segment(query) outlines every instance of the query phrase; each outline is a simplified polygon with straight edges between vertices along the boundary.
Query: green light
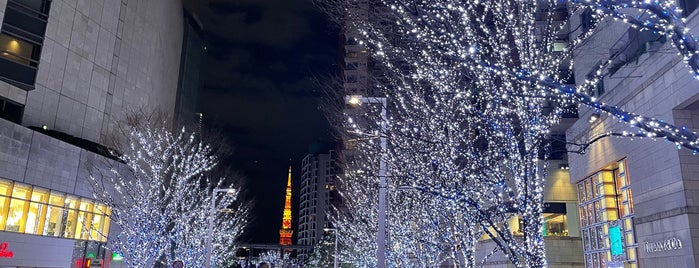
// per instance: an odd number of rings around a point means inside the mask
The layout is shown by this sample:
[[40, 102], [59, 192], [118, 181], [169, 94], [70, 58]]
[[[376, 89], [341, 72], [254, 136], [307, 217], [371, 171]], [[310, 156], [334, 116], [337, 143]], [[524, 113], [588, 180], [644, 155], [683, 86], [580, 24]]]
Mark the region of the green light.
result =
[[547, 229], [546, 222], [544, 222], [542, 228], [542, 235], [544, 236], [548, 236], [548, 233]]
[[609, 236], [611, 248], [611, 255], [614, 256], [618, 256], [623, 254], [624, 253], [623, 248], [623, 244], [622, 239], [621, 230], [619, 226], [611, 226], [613, 227], [609, 227]]
[[117, 252], [113, 252], [112, 255], [112, 261], [121, 261], [123, 260], [123, 256], [121, 254]]

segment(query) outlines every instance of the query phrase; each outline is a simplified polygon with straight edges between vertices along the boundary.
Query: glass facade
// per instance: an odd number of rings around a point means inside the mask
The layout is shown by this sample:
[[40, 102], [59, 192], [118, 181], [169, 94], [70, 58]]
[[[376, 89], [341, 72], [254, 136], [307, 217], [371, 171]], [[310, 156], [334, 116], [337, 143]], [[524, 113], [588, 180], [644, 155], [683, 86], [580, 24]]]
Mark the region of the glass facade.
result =
[[[580, 219], [586, 267], [606, 267], [609, 262], [624, 262], [626, 267], [637, 267], [637, 249], [638, 245], [635, 239], [633, 220], [633, 202], [629, 179], [626, 170], [626, 159], [617, 162], [609, 169], [602, 170], [583, 180], [578, 183], [578, 198], [580, 202]], [[610, 243], [610, 227], [621, 230], [622, 242], [618, 249]]]
[[106, 242], [109, 228], [109, 216], [111, 212], [108, 207], [93, 200], [16, 182], [0, 179], [0, 231], [5, 231], [82, 240], [88, 240]]

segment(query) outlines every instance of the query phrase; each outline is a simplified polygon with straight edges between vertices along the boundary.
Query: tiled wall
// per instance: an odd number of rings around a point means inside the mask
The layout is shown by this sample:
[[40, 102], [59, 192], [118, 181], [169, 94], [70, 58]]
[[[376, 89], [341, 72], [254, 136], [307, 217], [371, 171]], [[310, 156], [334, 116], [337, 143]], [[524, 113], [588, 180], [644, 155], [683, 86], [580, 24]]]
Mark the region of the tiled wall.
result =
[[[173, 113], [178, 79], [183, 19], [181, 1], [112, 0], [52, 0], [51, 8], [37, 76], [36, 89], [26, 92], [0, 81], [0, 96], [7, 98], [26, 105], [23, 121], [24, 126], [46, 126], [52, 129], [97, 142], [109, 136], [115, 123], [122, 119], [125, 112], [143, 108], [153, 109], [158, 108], [167, 113]], [[0, 0], [0, 17], [6, 7], [6, 0]]]
[[8, 148], [0, 151], [0, 178], [8, 179], [33, 185], [47, 188], [67, 193], [87, 197], [92, 197], [92, 192], [88, 169], [94, 165], [98, 165], [102, 163], [112, 163], [107, 159], [101, 156], [66, 143], [0, 118], [0, 148]]

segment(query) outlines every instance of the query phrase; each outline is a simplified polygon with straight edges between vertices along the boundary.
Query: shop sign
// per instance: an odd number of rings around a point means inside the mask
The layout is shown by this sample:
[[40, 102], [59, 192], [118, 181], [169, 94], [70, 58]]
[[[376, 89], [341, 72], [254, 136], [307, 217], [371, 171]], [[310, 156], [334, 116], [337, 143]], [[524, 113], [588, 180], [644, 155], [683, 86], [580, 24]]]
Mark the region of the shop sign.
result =
[[8, 249], [9, 244], [6, 242], [1, 242], [0, 245], [0, 258], [13, 258], [14, 256], [14, 255], [13, 251], [9, 250]]
[[567, 213], [566, 204], [567, 203], [561, 202], [545, 202], [543, 208], [543, 213], [565, 214]]
[[644, 248], [646, 253], [660, 252], [665, 251], [677, 250], [682, 249], [682, 241], [675, 237], [672, 237], [672, 238], [660, 241], [652, 242], [644, 242]]
[[615, 257], [615, 256], [619, 256], [624, 254], [624, 246], [623, 244], [621, 230], [619, 226], [617, 225], [618, 226], [613, 226], [609, 227], [609, 233], [610, 247], [611, 255]]

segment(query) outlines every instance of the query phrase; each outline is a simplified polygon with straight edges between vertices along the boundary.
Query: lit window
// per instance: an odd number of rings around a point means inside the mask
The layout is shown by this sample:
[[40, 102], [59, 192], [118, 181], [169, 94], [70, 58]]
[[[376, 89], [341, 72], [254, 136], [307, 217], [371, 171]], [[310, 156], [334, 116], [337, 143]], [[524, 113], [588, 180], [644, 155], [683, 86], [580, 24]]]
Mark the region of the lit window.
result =
[[93, 211], [94, 205], [92, 201], [84, 199], [81, 199], [80, 206], [80, 210], [78, 213], [78, 217], [77, 226], [78, 230], [75, 235], [75, 239], [89, 239], [89, 230], [92, 226]]
[[11, 181], [4, 180], [0, 180], [0, 230], [4, 230], [11, 198], [9, 196], [11, 195], [12, 183]]
[[6, 34], [0, 34], [0, 56], [13, 61], [19, 63], [26, 65], [31, 65], [31, 57], [35, 47], [29, 43], [20, 39], [10, 36]]
[[90, 229], [90, 239], [95, 240], [102, 241], [106, 241], [106, 237], [103, 235], [108, 233], [108, 226], [105, 230], [105, 224], [108, 225], [108, 221], [105, 220], [107, 216], [107, 208], [104, 204], [99, 204], [95, 206], [94, 215]]
[[8, 0], [4, 15], [0, 37], [0, 78], [4, 81], [26, 90], [33, 89], [40, 57], [41, 47], [43, 43], [48, 17], [50, 4], [50, 0]]
[[12, 193], [12, 200], [11, 200], [8, 214], [8, 218], [5, 227], [5, 231], [20, 232], [24, 232], [24, 228], [26, 221], [26, 212], [28, 208], [29, 204], [28, 200], [30, 196], [31, 192], [31, 186], [15, 183]]
[[64, 218], [64, 211], [63, 207], [65, 204], [64, 200], [65, 200], [64, 194], [60, 193], [52, 192], [49, 201], [49, 206], [47, 211], [46, 222], [47, 222], [44, 228], [43, 235], [52, 236], [59, 236], [63, 232], [62, 230]]
[[63, 236], [65, 238], [75, 238], [77, 222], [77, 209], [79, 201], [78, 201], [77, 197], [71, 196], [67, 196], [65, 202], [67, 210], [67, 217], [65, 216], [66, 212], [64, 212], [64, 216], [65, 220]]
[[568, 45], [568, 43], [564, 42], [555, 42], [553, 45], [553, 51], [556, 52], [560, 52], [565, 50], [565, 49]]
[[636, 267], [636, 251], [638, 245], [634, 236], [633, 215], [633, 204], [629, 180], [626, 174], [626, 160], [621, 160], [608, 170], [603, 170], [578, 183], [578, 193], [580, 198], [581, 224], [586, 265], [593, 267], [605, 267], [606, 263], [612, 259], [610, 243], [610, 227], [619, 226], [622, 232], [623, 252], [630, 267]]
[[49, 194], [48, 190], [34, 188], [32, 192], [31, 202], [28, 210], [26, 227], [24, 231], [25, 233], [36, 234], [41, 234], [42, 232], [47, 207], [46, 202], [47, 204], [49, 198]]
[[106, 242], [109, 228], [111, 209], [102, 204], [97, 204], [92, 200], [70, 196], [58, 192], [0, 179], [0, 227], [7, 231], [75, 239], [82, 239]]

